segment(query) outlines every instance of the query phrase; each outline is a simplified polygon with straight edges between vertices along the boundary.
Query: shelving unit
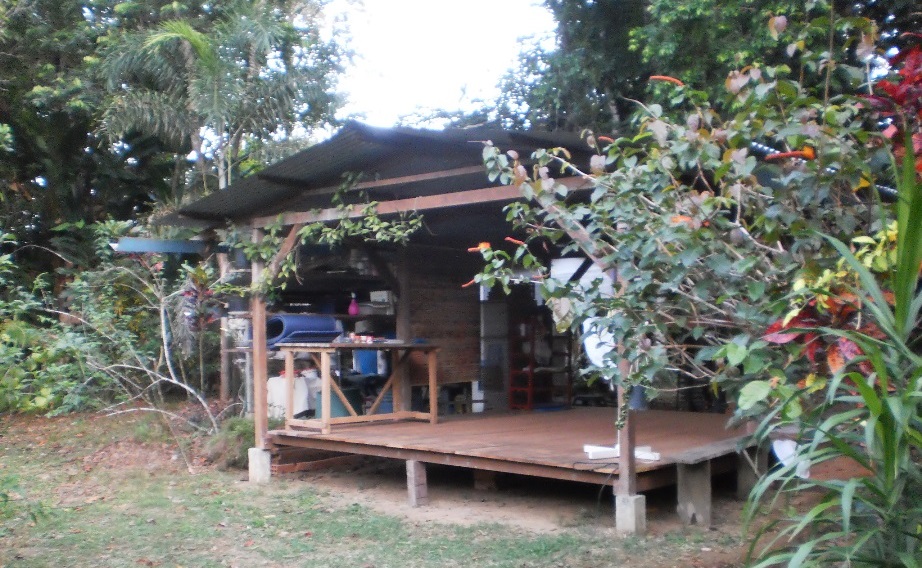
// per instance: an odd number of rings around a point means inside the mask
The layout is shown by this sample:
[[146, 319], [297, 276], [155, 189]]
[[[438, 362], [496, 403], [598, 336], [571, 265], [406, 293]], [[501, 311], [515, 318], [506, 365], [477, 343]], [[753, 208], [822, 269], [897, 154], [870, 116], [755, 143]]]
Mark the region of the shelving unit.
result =
[[[539, 316], [531, 316], [511, 322], [509, 348], [510, 359], [509, 406], [511, 410], [530, 410], [562, 404], [569, 406], [572, 375], [570, 362], [569, 341], [558, 342], [554, 339], [569, 339], [562, 336], [558, 338], [551, 337], [551, 343], [546, 343], [547, 337]], [[538, 357], [538, 346], [543, 342], [547, 347], [547, 361], [541, 362]], [[563, 385], [554, 379], [562, 377]]]

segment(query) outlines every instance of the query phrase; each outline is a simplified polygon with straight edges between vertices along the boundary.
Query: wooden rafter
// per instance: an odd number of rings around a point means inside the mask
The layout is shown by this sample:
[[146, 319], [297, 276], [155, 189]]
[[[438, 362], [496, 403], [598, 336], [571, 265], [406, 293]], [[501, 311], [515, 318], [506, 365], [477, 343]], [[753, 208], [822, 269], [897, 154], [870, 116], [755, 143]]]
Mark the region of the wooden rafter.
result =
[[299, 231], [303, 228], [303, 223], [293, 225], [289, 231], [279, 250], [266, 268], [266, 277], [271, 279], [275, 278], [282, 263], [297, 243]]
[[[433, 195], [378, 202], [377, 211], [379, 215], [395, 214], [488, 203], [519, 200], [523, 198], [520, 190], [513, 186], [494, 186], [485, 188]], [[354, 218], [362, 216], [366, 204], [356, 204], [346, 211], [338, 208], [328, 208], [314, 211], [285, 213], [281, 217], [281, 225], [304, 224], [318, 222], [331, 222], [344, 218]], [[573, 176], [556, 180], [573, 190], [590, 188], [590, 182], [580, 177]], [[253, 218], [253, 227], [263, 228], [279, 221], [278, 215]]]
[[[360, 181], [349, 189], [356, 190], [375, 189], [405, 184], [443, 179], [484, 172], [484, 166], [478, 165], [446, 170], [382, 179]], [[330, 195], [342, 188], [342, 184], [317, 188], [311, 191], [311, 195]], [[268, 181], [282, 185], [295, 186], [299, 184], [290, 179], [271, 176], [259, 176]], [[284, 210], [288, 205], [302, 198], [298, 195], [278, 203]]]

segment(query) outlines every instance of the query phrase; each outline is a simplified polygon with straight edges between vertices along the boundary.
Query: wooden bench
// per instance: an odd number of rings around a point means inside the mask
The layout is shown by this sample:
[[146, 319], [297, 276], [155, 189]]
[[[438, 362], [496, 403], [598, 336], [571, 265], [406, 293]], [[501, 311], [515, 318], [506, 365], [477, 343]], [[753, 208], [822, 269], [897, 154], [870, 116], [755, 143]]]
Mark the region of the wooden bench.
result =
[[712, 461], [731, 455], [737, 455], [737, 498], [745, 498], [754, 486], [760, 475], [753, 467], [754, 463], [759, 471], [765, 471], [767, 462], [767, 453], [758, 451], [751, 442], [747, 443], [747, 436], [726, 439], [692, 449], [670, 457], [677, 466], [677, 511], [684, 524], [696, 524], [707, 527], [711, 525], [712, 490], [711, 485]]

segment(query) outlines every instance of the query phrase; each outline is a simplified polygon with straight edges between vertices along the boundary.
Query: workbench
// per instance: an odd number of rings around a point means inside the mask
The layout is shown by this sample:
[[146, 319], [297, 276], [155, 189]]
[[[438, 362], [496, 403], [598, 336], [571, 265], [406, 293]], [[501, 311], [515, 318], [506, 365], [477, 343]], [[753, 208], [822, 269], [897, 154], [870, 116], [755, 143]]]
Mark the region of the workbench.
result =
[[[318, 430], [324, 434], [329, 434], [333, 425], [350, 424], [388, 420], [423, 420], [434, 424], [438, 422], [437, 387], [437, 354], [439, 347], [430, 343], [408, 342], [397, 340], [386, 340], [369, 343], [359, 342], [305, 343], [280, 343], [275, 346], [284, 354], [287, 385], [285, 428], [298, 428]], [[391, 358], [390, 375], [366, 414], [359, 414], [349, 401], [333, 377], [332, 366], [332, 355], [341, 350], [376, 350], [388, 352]], [[321, 401], [320, 416], [312, 419], [297, 419], [293, 417], [294, 382], [294, 366], [295, 354], [306, 353], [316, 362], [321, 378]], [[409, 397], [409, 373], [405, 371], [412, 352], [425, 353], [428, 370], [429, 412], [414, 411], [404, 406]], [[334, 394], [341, 402], [350, 416], [331, 417], [331, 401]], [[391, 412], [378, 412], [385, 395], [389, 390], [392, 394], [393, 404]]]

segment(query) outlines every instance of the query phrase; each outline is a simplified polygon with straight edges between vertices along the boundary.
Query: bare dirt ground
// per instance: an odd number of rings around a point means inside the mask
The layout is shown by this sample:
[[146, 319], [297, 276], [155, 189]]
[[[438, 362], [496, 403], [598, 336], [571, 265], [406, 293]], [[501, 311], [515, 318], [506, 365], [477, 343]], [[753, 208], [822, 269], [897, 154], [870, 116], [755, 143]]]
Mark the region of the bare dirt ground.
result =
[[[416, 525], [435, 523], [470, 525], [495, 523], [533, 533], [558, 534], [575, 529], [596, 531], [612, 539], [619, 539], [614, 527], [613, 500], [611, 489], [588, 484], [499, 474], [495, 490], [474, 489], [472, 472], [460, 468], [428, 465], [429, 506], [415, 508], [408, 505], [404, 462], [377, 458], [361, 458], [351, 463], [313, 472], [280, 474], [283, 478], [300, 480], [345, 502], [356, 503], [383, 514], [397, 516]], [[654, 568], [672, 566], [721, 567], [742, 566], [746, 549], [742, 539], [741, 516], [743, 502], [735, 499], [735, 476], [715, 477], [713, 523], [711, 527], [683, 526], [675, 511], [675, 488], [667, 488], [647, 493], [648, 537], [702, 541], [695, 554], [681, 560], [651, 558], [644, 565]], [[712, 544], [715, 540], [723, 544], [717, 547]]]
[[[598, 486], [500, 474], [496, 490], [475, 490], [471, 471], [457, 468], [429, 465], [427, 469], [430, 505], [414, 509], [407, 504], [404, 464], [400, 461], [375, 458], [355, 458], [333, 467], [312, 471], [277, 475], [294, 491], [301, 482], [334, 503], [355, 504], [417, 526], [450, 525], [454, 526], [495, 525], [517, 531], [545, 535], [561, 535], [587, 531], [614, 542], [621, 538], [615, 535], [611, 489]], [[53, 506], [79, 508], [107, 499], [107, 479], [136, 475], [152, 478], [189, 475], [206, 476], [215, 468], [205, 459], [200, 442], [190, 442], [182, 452], [168, 434], [150, 431], [150, 422], [114, 419], [97, 415], [83, 415], [77, 418], [0, 417], [0, 445], [23, 445], [36, 460], [52, 460], [59, 464], [54, 471], [38, 471], [36, 479], [53, 487]], [[661, 543], [682, 543], [683, 556], [669, 559], [647, 554], [643, 565], [655, 568], [671, 566], [730, 567], [743, 565], [746, 548], [740, 520], [744, 503], [735, 499], [735, 479], [733, 475], [714, 477], [713, 527], [684, 527], [675, 512], [675, 488], [647, 492], [648, 539], [641, 549]], [[832, 464], [814, 472], [814, 476], [847, 477], [848, 465]], [[246, 471], [238, 470], [232, 474], [245, 488]], [[6, 467], [0, 463], [0, 476]]]
[[[351, 465], [338, 466], [316, 472], [281, 474], [285, 477], [299, 479], [330, 492], [336, 493], [383, 513], [400, 515], [414, 522], [442, 522], [468, 525], [486, 522], [500, 522], [536, 532], [553, 532], [567, 527], [587, 525], [603, 528], [614, 528], [611, 489], [587, 484], [499, 474], [496, 490], [475, 490], [471, 471], [458, 468], [429, 465], [427, 469], [430, 502], [427, 507], [412, 508], [408, 502], [403, 462], [374, 458], [362, 458]], [[648, 509], [651, 530], [673, 530], [679, 523], [674, 511], [674, 489], [649, 493]], [[718, 487], [717, 503], [719, 511], [717, 516], [736, 524], [741, 503], [730, 498], [731, 486], [724, 492]]]

